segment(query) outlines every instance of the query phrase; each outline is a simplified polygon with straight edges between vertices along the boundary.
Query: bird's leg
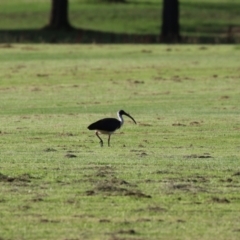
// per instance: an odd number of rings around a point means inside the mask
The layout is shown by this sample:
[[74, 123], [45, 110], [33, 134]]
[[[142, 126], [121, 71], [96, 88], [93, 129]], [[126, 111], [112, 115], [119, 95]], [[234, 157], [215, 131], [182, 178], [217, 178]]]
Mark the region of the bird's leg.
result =
[[111, 135], [109, 133], [108, 140], [108, 145], [110, 148], [110, 139]]
[[100, 140], [101, 148], [103, 145], [103, 141], [98, 134], [98, 131], [96, 131], [96, 135]]

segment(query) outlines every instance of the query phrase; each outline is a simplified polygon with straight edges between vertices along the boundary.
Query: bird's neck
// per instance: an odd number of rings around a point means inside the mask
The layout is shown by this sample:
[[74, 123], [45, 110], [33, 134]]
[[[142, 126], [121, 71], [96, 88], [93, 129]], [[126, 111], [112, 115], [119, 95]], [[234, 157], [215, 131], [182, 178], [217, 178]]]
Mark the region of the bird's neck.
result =
[[120, 115], [118, 111], [117, 116], [118, 114], [118, 118], [120, 122], [120, 127], [123, 125], [124, 121], [124, 120], [121, 114]]

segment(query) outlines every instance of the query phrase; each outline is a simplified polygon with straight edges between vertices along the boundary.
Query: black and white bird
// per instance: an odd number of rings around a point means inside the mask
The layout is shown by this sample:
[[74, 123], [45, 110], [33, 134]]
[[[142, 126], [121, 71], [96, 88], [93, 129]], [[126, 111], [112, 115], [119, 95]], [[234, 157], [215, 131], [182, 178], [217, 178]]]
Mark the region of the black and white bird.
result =
[[100, 138], [99, 133], [108, 135], [108, 146], [110, 146], [110, 140], [111, 134], [112, 134], [118, 129], [120, 129], [124, 122], [123, 115], [125, 115], [132, 119], [135, 124], [136, 124], [136, 122], [133, 117], [129, 115], [129, 114], [122, 110], [121, 110], [117, 112], [118, 119], [112, 118], [105, 118], [97, 121], [88, 126], [88, 129], [91, 130], [96, 130], [96, 136], [100, 139], [100, 143], [102, 147], [103, 145], [103, 140]]

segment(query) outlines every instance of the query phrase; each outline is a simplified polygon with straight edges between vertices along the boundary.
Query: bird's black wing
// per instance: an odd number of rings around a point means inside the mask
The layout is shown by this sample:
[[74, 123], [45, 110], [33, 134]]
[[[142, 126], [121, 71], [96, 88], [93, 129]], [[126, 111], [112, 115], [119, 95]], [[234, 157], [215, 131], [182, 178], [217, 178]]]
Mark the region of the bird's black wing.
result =
[[99, 130], [112, 132], [116, 130], [121, 127], [120, 121], [114, 118], [105, 118], [93, 123], [90, 125], [88, 127], [89, 130]]

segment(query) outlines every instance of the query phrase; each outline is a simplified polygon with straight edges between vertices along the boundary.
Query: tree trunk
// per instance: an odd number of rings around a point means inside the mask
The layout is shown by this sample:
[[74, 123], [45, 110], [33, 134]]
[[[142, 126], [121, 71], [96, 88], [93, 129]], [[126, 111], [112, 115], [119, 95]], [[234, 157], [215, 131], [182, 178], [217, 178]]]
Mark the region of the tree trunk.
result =
[[54, 30], [70, 30], [74, 28], [70, 25], [68, 18], [68, 0], [52, 0], [51, 9], [50, 20], [49, 24], [45, 27], [45, 29]]
[[161, 41], [164, 42], [170, 43], [173, 42], [179, 42], [181, 38], [179, 32], [179, 4], [178, 0], [164, 0], [163, 3], [162, 23], [161, 36]]

